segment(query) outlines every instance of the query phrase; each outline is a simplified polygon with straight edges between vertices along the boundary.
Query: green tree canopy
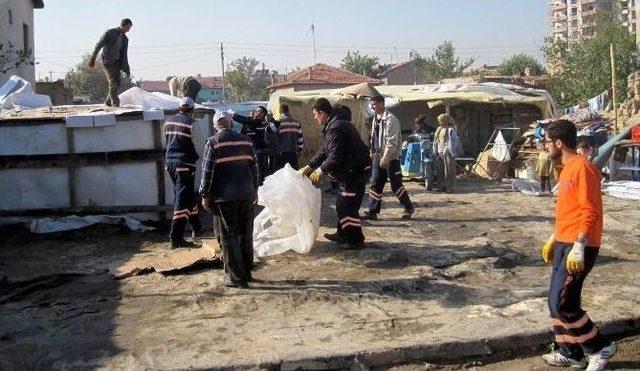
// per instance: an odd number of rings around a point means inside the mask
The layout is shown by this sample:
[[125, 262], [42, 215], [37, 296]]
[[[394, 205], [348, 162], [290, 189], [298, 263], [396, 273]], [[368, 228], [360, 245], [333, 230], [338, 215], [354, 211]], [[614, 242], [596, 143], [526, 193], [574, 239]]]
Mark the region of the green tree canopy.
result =
[[[94, 68], [88, 67], [88, 61], [91, 55], [85, 54], [82, 59], [73, 69], [66, 73], [65, 78], [65, 86], [72, 91], [74, 96], [81, 96], [88, 97], [92, 103], [99, 103], [105, 100], [108, 93], [108, 82], [104, 71], [99, 60], [96, 60], [96, 64]], [[119, 93], [130, 88], [134, 85], [130, 77], [125, 77], [123, 74]]]
[[410, 54], [411, 58], [415, 61], [420, 71], [424, 76], [427, 83], [436, 83], [442, 79], [459, 77], [463, 75], [464, 71], [473, 64], [475, 58], [470, 58], [466, 60], [461, 60], [456, 56], [455, 47], [451, 41], [445, 41], [436, 48], [431, 57], [424, 57], [413, 50]]
[[615, 56], [617, 79], [616, 83], [618, 100], [622, 101], [627, 99], [626, 79], [629, 74], [637, 70], [638, 64], [637, 48], [634, 35], [629, 32], [612, 13], [602, 13], [597, 15], [593, 24], [593, 37], [570, 42], [548, 40], [543, 48], [549, 65], [550, 73], [548, 90], [559, 107], [568, 107], [584, 102], [610, 88], [611, 84], [610, 44], [614, 43], [616, 50]]
[[539, 61], [534, 57], [528, 54], [520, 53], [522, 54], [516, 54], [511, 57], [504, 60], [502, 62], [498, 68], [499, 73], [503, 75], [516, 75], [524, 72], [526, 68], [531, 68], [531, 72], [535, 75], [541, 74], [543, 72], [543, 68]]
[[256, 68], [260, 65], [260, 61], [254, 58], [245, 56], [231, 62], [227, 67], [229, 69], [225, 74], [225, 82], [231, 87], [231, 91], [230, 95], [232, 99], [236, 101], [259, 100], [266, 100], [270, 96], [267, 90], [268, 82], [268, 77], [256, 74]]
[[367, 76], [373, 76], [374, 70], [379, 63], [379, 58], [366, 55], [362, 54], [358, 51], [352, 52], [348, 50], [347, 53], [341, 62], [341, 67], [349, 71]]

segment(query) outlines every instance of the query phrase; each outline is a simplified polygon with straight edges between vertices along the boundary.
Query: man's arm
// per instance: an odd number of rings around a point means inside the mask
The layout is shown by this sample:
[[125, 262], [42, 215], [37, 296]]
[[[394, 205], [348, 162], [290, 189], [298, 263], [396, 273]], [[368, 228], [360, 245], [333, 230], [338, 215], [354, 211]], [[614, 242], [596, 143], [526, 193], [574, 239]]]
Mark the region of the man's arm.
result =
[[592, 167], [586, 166], [578, 172], [578, 199], [581, 211], [580, 216], [580, 234], [578, 240], [587, 238], [586, 237], [596, 226], [597, 221], [602, 213], [602, 200], [600, 183], [598, 175]]
[[205, 147], [204, 155], [202, 164], [203, 168], [201, 183], [199, 189], [199, 194], [204, 197], [208, 198], [211, 193], [211, 187], [213, 183], [213, 179], [215, 171], [215, 151], [211, 140], [207, 140]]
[[128, 76], [126, 77], [130, 77], [130, 68], [128, 60], [128, 39], [126, 39], [126, 36], [122, 36], [125, 37], [124, 44], [123, 49], [124, 47], [122, 58], [122, 72], [123, 72]]
[[344, 137], [336, 130], [332, 130], [326, 133], [326, 139], [327, 143], [326, 148], [326, 158], [320, 167], [323, 173], [331, 172], [337, 169], [337, 168], [345, 158], [345, 146]]
[[324, 162], [327, 157], [326, 151], [325, 150], [324, 145], [321, 145], [317, 152], [316, 153], [309, 162], [309, 166], [313, 169], [317, 168]]
[[385, 146], [382, 152], [384, 158], [386, 154], [392, 152], [397, 153], [399, 149], [398, 149], [396, 144], [400, 135], [400, 125], [398, 120], [394, 116], [390, 116], [386, 123], [385, 134]]
[[299, 127], [298, 139], [297, 146], [297, 150], [298, 154], [302, 153], [303, 148], [304, 150], [304, 145], [305, 143], [303, 134], [302, 130], [302, 126], [301, 123], [298, 123]]
[[91, 60], [95, 61], [99, 52], [104, 46], [106, 42], [106, 40], [108, 36], [109, 30], [107, 30], [102, 36], [99, 40], [98, 42], [95, 46], [94, 50], [91, 56]]
[[233, 120], [234, 120], [253, 129], [257, 128], [262, 125], [262, 121], [241, 115], [240, 115], [236, 113], [236, 114], [233, 115]]

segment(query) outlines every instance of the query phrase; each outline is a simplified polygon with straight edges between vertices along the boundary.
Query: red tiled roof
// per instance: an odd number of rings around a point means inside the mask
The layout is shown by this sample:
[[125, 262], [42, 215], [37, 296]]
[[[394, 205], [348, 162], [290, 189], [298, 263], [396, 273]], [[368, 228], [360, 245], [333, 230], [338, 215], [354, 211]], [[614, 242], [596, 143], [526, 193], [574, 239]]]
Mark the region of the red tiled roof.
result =
[[196, 78], [203, 88], [214, 89], [221, 89], [223, 88], [223, 84], [222, 77], [215, 76], [212, 76], [208, 77], [198, 77]]
[[295, 71], [286, 75], [284, 80], [278, 82], [270, 86], [271, 89], [300, 84], [340, 84], [351, 85], [366, 82], [374, 83], [375, 84], [380, 82], [379, 80], [355, 73], [336, 67], [321, 63], [316, 64], [316, 65]]
[[144, 81], [139, 81], [138, 86], [142, 89], [149, 92], [159, 92], [169, 94], [169, 90], [168, 85], [166, 81], [158, 80], [142, 80]]

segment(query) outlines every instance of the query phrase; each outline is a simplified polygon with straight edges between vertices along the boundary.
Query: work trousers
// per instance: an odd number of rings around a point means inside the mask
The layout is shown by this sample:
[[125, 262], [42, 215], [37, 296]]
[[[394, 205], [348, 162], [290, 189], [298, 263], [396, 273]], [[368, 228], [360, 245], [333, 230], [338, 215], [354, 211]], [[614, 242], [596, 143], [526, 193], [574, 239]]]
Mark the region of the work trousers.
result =
[[550, 284], [548, 302], [550, 314], [553, 319], [553, 329], [555, 336], [555, 346], [563, 356], [578, 360], [583, 358], [585, 352], [591, 354], [596, 352], [609, 345], [609, 341], [606, 340], [581, 306], [581, 295], [583, 283], [594, 264], [598, 253], [599, 248], [585, 247], [585, 266], [582, 272], [575, 274], [570, 274], [566, 268], [567, 256], [572, 248], [572, 244], [558, 243], [555, 248], [552, 274]]
[[548, 176], [540, 176], [541, 192], [545, 192], [545, 189], [547, 192], [551, 192], [550, 177]]
[[384, 187], [388, 178], [390, 182], [392, 190], [404, 208], [408, 210], [413, 209], [412, 203], [406, 189], [403, 185], [402, 180], [402, 174], [399, 160], [395, 159], [390, 161], [388, 170], [380, 167], [379, 157], [375, 156], [371, 168], [372, 170], [370, 183], [368, 213], [375, 214], [380, 213]]
[[359, 210], [363, 200], [366, 180], [364, 174], [347, 179], [341, 183], [339, 192], [336, 199], [336, 210], [338, 218], [337, 229], [337, 233], [348, 243], [358, 243], [364, 241], [364, 236], [362, 232], [361, 221], [359, 214]]
[[253, 264], [253, 200], [242, 200], [240, 201], [218, 202], [213, 203], [212, 211], [214, 220], [214, 229], [216, 237], [223, 252], [223, 260], [225, 272], [230, 278], [232, 282], [237, 283], [251, 281], [251, 272]]
[[298, 162], [298, 156], [297, 152], [293, 151], [289, 152], [283, 152], [279, 154], [279, 163], [280, 161], [279, 169], [282, 168], [288, 163], [292, 168], [297, 170], [299, 165]]
[[104, 104], [107, 106], [111, 106], [118, 107], [120, 104], [118, 93], [121, 83], [121, 72], [119, 68], [115, 67], [105, 67], [104, 68], [108, 83], [108, 94]]
[[258, 173], [259, 185], [263, 184], [265, 178], [270, 175], [269, 170], [269, 152], [265, 149], [256, 149], [256, 156], [258, 168]]
[[198, 209], [196, 193], [194, 189], [195, 175], [195, 167], [176, 163], [169, 163], [167, 166], [167, 171], [173, 183], [174, 199], [173, 214], [170, 233], [170, 239], [173, 243], [184, 239], [184, 234], [187, 223], [190, 224], [195, 236], [202, 236], [202, 225], [198, 217]]

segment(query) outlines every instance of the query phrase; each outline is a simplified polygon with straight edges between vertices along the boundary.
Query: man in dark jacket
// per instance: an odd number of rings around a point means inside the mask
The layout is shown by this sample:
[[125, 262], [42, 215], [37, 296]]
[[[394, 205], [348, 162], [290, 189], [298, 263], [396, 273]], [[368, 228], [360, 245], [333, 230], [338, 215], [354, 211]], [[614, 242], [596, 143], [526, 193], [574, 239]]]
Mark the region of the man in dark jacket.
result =
[[348, 107], [338, 106], [332, 108], [328, 100], [320, 97], [313, 108], [314, 118], [319, 125], [323, 125], [323, 145], [311, 160], [308, 165], [299, 170], [300, 174], [307, 175], [315, 169], [309, 178], [315, 183], [320, 181], [324, 174], [329, 174], [340, 182], [341, 189], [336, 200], [336, 210], [338, 215], [337, 232], [332, 234], [327, 233], [323, 237], [340, 244], [348, 244], [349, 248], [355, 249], [364, 247], [364, 236], [362, 232], [359, 210], [363, 199], [366, 180], [365, 170], [370, 164], [368, 148], [362, 140], [356, 128], [350, 123], [351, 113]]
[[90, 67], [94, 67], [98, 53], [102, 50], [101, 59], [107, 78], [109, 85], [108, 95], [105, 101], [105, 105], [110, 106], [119, 106], [118, 92], [121, 82], [121, 71], [125, 73], [127, 77], [130, 77], [130, 69], [128, 61], [128, 39], [125, 34], [131, 30], [132, 22], [130, 19], [126, 18], [121, 20], [119, 27], [110, 29], [105, 32], [96, 45], [88, 63]]
[[281, 118], [278, 127], [278, 145], [279, 155], [278, 155], [280, 163], [278, 168], [282, 168], [285, 164], [289, 163], [294, 169], [298, 169], [298, 158], [304, 146], [304, 139], [301, 124], [290, 115], [288, 106], [284, 104], [280, 106], [280, 112]]
[[246, 134], [253, 141], [255, 148], [258, 166], [258, 177], [260, 186], [263, 182], [265, 177], [269, 175], [269, 147], [266, 138], [267, 127], [271, 124], [265, 120], [268, 112], [265, 106], [258, 106], [252, 117], [248, 117], [234, 113], [232, 119], [245, 126]]
[[217, 112], [214, 117], [214, 127], [217, 131], [215, 135], [207, 139], [203, 163], [203, 173], [199, 191], [202, 196], [202, 205], [213, 213], [215, 234], [222, 249], [225, 272], [220, 281], [222, 285], [234, 287], [246, 287], [252, 278], [251, 273], [253, 262], [253, 205], [256, 199], [258, 183], [256, 160], [252, 141], [246, 136], [231, 130], [232, 120], [222, 112]]
[[171, 248], [188, 247], [194, 247], [194, 243], [184, 240], [184, 232], [188, 222], [191, 226], [194, 239], [202, 236], [202, 226], [198, 216], [198, 209], [194, 185], [195, 180], [196, 162], [198, 158], [191, 136], [191, 131], [194, 121], [191, 116], [194, 108], [194, 101], [190, 98], [183, 98], [179, 107], [179, 113], [167, 119], [164, 125], [166, 169], [174, 185], [174, 208], [170, 233]]

